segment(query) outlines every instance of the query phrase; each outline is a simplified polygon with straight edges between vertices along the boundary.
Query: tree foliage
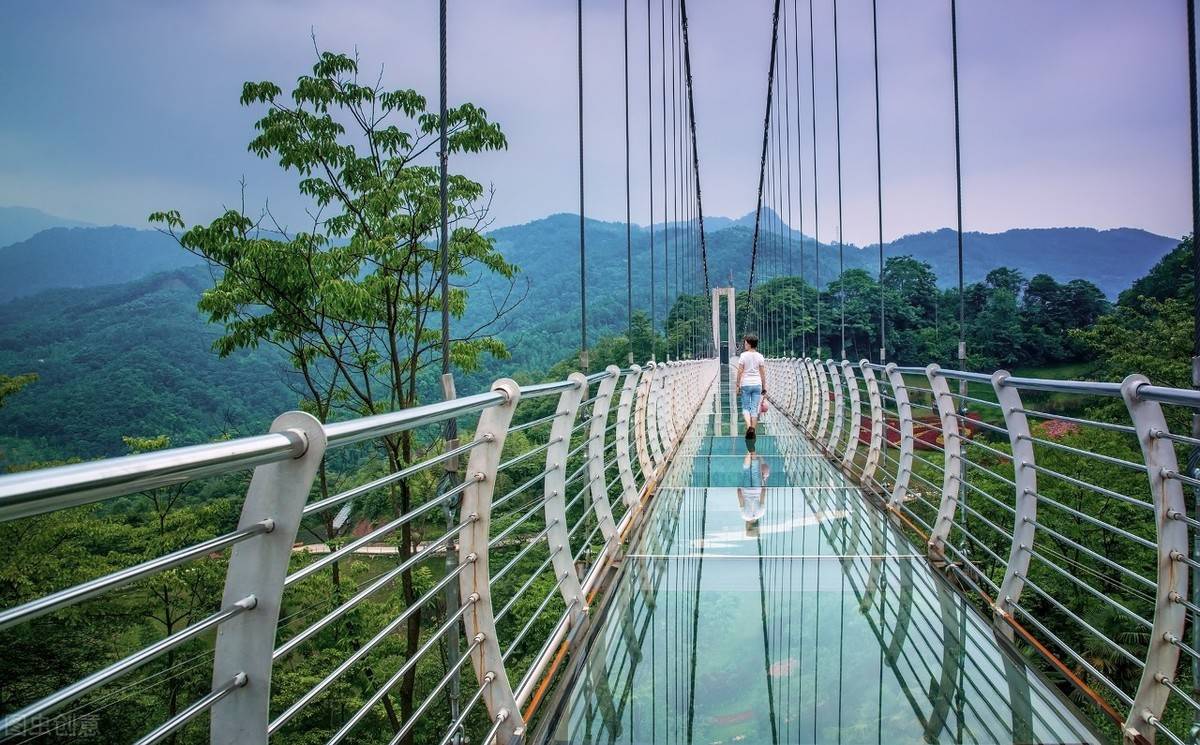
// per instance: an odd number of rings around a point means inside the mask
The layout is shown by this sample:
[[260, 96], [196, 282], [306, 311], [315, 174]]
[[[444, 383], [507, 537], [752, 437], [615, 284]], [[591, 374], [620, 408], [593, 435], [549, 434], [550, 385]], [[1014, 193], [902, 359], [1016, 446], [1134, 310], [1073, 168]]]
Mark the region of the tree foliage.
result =
[[[372, 415], [412, 407], [420, 401], [421, 385], [439, 362], [440, 327], [435, 319], [442, 297], [437, 230], [440, 224], [440, 170], [421, 161], [435, 147], [453, 155], [501, 149], [507, 144], [501, 129], [481, 108], [465, 103], [448, 111], [446, 140], [441, 141], [438, 114], [428, 112], [426, 99], [415, 91], [360, 83], [358, 58], [323, 51], [309, 73], [299, 77], [288, 97], [276, 82], [246, 82], [241, 97], [242, 105], [265, 109], [248, 150], [299, 177], [297, 199], [308, 204], [312, 223], [299, 232], [279, 224], [268, 209], [253, 217], [243, 209], [227, 211], [209, 224], [187, 227], [178, 211], [155, 212], [150, 219], [217, 269], [213, 287], [202, 296], [198, 307], [225, 330], [214, 346], [221, 355], [267, 343], [283, 350], [301, 375], [304, 406], [323, 419], [345, 415]], [[457, 320], [466, 313], [469, 285], [482, 274], [496, 275], [511, 282], [517, 271], [481, 232], [487, 223], [488, 195], [482, 185], [460, 174], [449, 175], [447, 197], [452, 229], [448, 242], [449, 312]], [[491, 332], [513, 306], [510, 292], [484, 321], [451, 339], [450, 356], [458, 369], [475, 370], [483, 356], [505, 357], [507, 348]], [[413, 463], [420, 445], [410, 430], [381, 438], [388, 473]], [[393, 515], [406, 514], [433, 489], [418, 490], [407, 478], [386, 488]], [[416, 550], [421, 526], [406, 520], [398, 534], [399, 557], [406, 560]], [[413, 713], [416, 667], [398, 685], [400, 721]], [[423, 615], [418, 608], [405, 622], [405, 654], [413, 654], [420, 642]], [[403, 602], [409, 606], [416, 602], [418, 587], [411, 568], [401, 573]], [[321, 497], [329, 496], [327, 464], [320, 476]], [[396, 717], [386, 696], [384, 703], [395, 729]], [[340, 593], [338, 574], [333, 572], [334, 592]], [[325, 533], [333, 534], [332, 521], [326, 520]]]
[[[768, 355], [840, 356], [842, 349], [842, 320], [844, 307], [846, 356], [851, 359], [877, 358], [880, 345], [880, 303], [886, 315], [888, 359], [906, 364], [926, 364], [931, 361], [957, 365], [959, 297], [957, 289], [939, 290], [931, 266], [908, 256], [890, 257], [885, 264], [882, 298], [877, 277], [861, 269], [849, 269], [819, 293], [798, 277], [775, 277], [759, 284], [753, 293], [739, 292], [737, 312], [740, 333], [756, 331]], [[1001, 267], [990, 272], [982, 282], [967, 285], [964, 291], [968, 365], [977, 369], [1040, 365], [1076, 360], [1091, 354], [1093, 349], [1070, 335], [1071, 330], [1089, 328], [1109, 311], [1109, 304], [1097, 286], [1079, 279], [1061, 283], [1042, 273], [1027, 281], [1019, 271]], [[685, 294], [669, 314], [668, 338], [686, 338], [694, 327], [709, 329], [708, 306]]]

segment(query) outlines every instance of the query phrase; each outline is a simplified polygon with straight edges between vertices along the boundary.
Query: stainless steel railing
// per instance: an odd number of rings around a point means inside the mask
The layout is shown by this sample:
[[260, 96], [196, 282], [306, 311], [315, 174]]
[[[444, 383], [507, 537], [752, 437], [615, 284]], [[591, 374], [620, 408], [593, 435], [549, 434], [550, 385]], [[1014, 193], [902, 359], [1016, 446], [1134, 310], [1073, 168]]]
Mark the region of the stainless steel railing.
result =
[[[488, 393], [327, 425], [299, 411], [281, 415], [266, 435], [0, 477], [0, 522], [14, 525], [110, 499], [246, 471], [252, 473], [235, 529], [1, 609], [0, 636], [37, 625], [52, 635], [58, 615], [101, 598], [119, 602], [122, 592], [177, 568], [218, 567], [224, 574], [224, 596], [211, 614], [109, 660], [98, 653], [94, 671], [54, 691], [5, 695], [0, 739], [22, 741], [54, 729], [56, 719], [120, 701], [120, 686], [160, 656], [204, 645], [192, 659], [212, 668], [212, 688], [155, 724], [138, 742], [160, 742], [207, 719], [213, 743], [265, 742], [272, 735], [340, 742], [368, 723], [387, 727], [392, 741], [452, 742], [466, 733], [473, 742], [507, 741], [522, 732], [600, 585], [718, 372], [716, 361], [653, 363], [525, 387], [500, 379]], [[459, 445], [310, 501], [321, 460], [335, 451], [428, 427], [453, 417], [478, 417], [473, 434]], [[301, 523], [405, 483], [416, 496], [411, 507], [318, 555], [294, 550]], [[330, 573], [418, 528], [420, 544], [401, 542], [394, 565], [335, 589]], [[436, 467], [465, 456], [462, 482], [434, 490], [429, 484]], [[437, 670], [418, 681], [411, 711], [396, 713], [390, 699], [398, 687], [414, 685], [416, 670]], [[445, 572], [417, 583], [412, 574], [441, 564]], [[297, 658], [308, 657], [302, 676], [293, 673]], [[396, 639], [408, 635], [409, 645], [398, 651]], [[98, 733], [106, 743], [119, 739], [115, 733]]]
[[1019, 378], [1004, 371], [986, 374], [922, 367], [778, 358], [769, 362], [773, 402], [845, 471], [925, 543], [929, 560], [992, 609], [998, 628], [1042, 654], [1060, 677], [1070, 681], [1127, 742], [1153, 742], [1158, 735], [1175, 744], [1189, 740], [1193, 721], [1200, 720], [1194, 661], [1200, 661], [1197, 539], [1196, 496], [1186, 501], [1184, 487], [1200, 488], [1200, 478], [1179, 468], [1200, 441], [1176, 431], [1186, 431], [1200, 398], [1196, 391], [1153, 386], [1144, 376], [1133, 375], [1118, 383]]

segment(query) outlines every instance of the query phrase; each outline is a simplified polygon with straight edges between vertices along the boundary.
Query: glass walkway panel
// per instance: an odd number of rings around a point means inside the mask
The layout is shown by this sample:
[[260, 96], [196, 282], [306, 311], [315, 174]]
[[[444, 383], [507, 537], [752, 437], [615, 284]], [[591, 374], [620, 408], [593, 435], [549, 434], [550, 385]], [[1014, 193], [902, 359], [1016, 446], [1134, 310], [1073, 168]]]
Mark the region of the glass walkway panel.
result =
[[742, 438], [726, 380], [693, 426], [654, 498], [650, 517], [630, 549], [606, 607], [594, 609], [597, 625], [557, 701], [545, 740], [554, 743], [1073, 743], [1101, 741], [1066, 699], [1012, 650], [970, 603], [930, 569], [920, 551], [790, 424], [768, 414], [755, 441]]

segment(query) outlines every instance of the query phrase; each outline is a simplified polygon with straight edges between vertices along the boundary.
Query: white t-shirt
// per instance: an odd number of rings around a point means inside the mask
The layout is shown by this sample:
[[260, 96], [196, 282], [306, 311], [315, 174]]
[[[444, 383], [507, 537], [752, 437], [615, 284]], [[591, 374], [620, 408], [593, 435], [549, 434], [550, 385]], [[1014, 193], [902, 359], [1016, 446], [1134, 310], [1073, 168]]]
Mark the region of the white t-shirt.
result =
[[760, 372], [765, 362], [764, 357], [758, 352], [754, 350], [748, 350], [740, 355], [739, 360], [739, 366], [742, 370], [741, 385], [748, 386], [762, 385], [762, 378]]
[[750, 522], [756, 521], [763, 517], [766, 508], [762, 500], [762, 488], [742, 488], [743, 501], [741, 505], [741, 512], [743, 520]]

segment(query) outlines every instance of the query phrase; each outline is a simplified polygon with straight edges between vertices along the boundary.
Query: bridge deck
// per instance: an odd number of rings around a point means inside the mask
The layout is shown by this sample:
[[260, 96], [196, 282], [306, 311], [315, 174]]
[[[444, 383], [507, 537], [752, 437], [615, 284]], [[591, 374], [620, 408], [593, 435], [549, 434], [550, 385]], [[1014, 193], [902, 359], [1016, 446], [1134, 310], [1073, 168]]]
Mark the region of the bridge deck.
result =
[[584, 660], [567, 683], [547, 741], [578, 743], [756, 743], [1099, 742], [1098, 738], [1062, 697], [998, 638], [986, 620], [927, 566], [919, 551], [831, 464], [781, 417], [767, 419], [752, 451], [733, 425], [726, 380], [695, 422], [655, 498], [647, 524], [626, 558], [623, 574], [591, 640]]

